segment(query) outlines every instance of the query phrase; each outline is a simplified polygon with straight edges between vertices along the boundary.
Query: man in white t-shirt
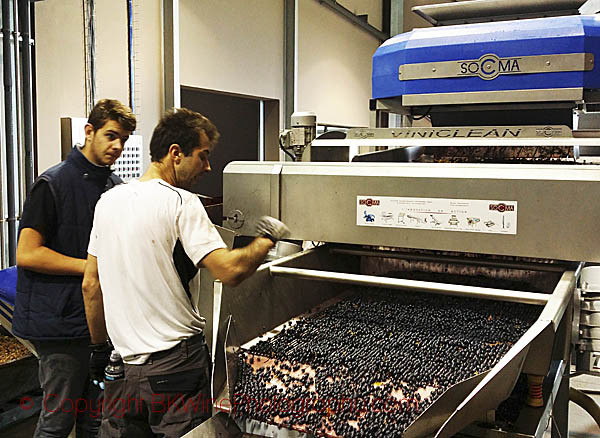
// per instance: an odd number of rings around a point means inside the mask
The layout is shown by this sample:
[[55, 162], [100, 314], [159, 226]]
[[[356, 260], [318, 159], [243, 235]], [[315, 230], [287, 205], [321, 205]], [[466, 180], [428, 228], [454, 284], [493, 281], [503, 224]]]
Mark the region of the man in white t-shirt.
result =
[[181, 436], [209, 417], [211, 413], [210, 403], [203, 402], [210, 397], [210, 358], [202, 332], [205, 321], [198, 311], [191, 296], [198, 267], [203, 266], [226, 285], [237, 285], [256, 270], [276, 241], [288, 233], [287, 227], [275, 218], [263, 217], [257, 223], [257, 238], [244, 248], [228, 250], [209, 219], [199, 198], [189, 190], [202, 174], [210, 171], [209, 156], [219, 138], [218, 130], [206, 117], [185, 108], [167, 112], [154, 130], [150, 144], [151, 166], [140, 179], [117, 187], [103, 195], [96, 206], [82, 289], [92, 344], [104, 344], [110, 339], [125, 363], [125, 378], [105, 383], [105, 400], [101, 436]]

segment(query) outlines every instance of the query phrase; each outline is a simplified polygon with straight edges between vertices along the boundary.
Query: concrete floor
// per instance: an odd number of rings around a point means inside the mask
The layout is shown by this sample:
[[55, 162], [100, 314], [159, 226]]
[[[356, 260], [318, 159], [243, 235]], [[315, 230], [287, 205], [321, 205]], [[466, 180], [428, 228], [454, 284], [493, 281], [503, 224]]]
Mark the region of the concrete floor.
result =
[[[600, 438], [600, 429], [595, 423], [590, 415], [581, 408], [572, 402], [569, 407], [569, 438]], [[587, 376], [583, 375], [571, 379], [571, 386], [584, 392], [591, 397], [600, 405], [600, 377]], [[32, 438], [37, 419], [37, 415], [0, 432], [0, 438]], [[550, 437], [551, 423], [546, 432], [545, 438]]]

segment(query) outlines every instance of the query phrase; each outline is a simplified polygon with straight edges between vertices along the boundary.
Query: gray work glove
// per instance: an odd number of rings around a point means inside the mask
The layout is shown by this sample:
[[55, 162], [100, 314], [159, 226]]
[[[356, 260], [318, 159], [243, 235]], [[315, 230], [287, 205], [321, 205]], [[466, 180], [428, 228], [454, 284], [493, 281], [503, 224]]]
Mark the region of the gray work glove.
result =
[[275, 243], [289, 235], [290, 231], [286, 225], [282, 222], [272, 217], [268, 216], [263, 216], [256, 222], [256, 229], [257, 235], [269, 238]]

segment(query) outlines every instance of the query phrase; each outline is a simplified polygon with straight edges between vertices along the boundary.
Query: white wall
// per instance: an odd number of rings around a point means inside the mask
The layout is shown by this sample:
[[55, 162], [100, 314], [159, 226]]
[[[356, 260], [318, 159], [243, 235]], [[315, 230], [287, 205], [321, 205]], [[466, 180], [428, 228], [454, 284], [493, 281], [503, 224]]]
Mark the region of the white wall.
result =
[[149, 153], [149, 144], [153, 130], [164, 110], [163, 62], [162, 47], [163, 36], [162, 27], [162, 13], [161, 8], [162, 0], [134, 0], [134, 9], [135, 23], [134, 34], [136, 79], [135, 84], [135, 99], [134, 110], [138, 123], [136, 133], [142, 135], [144, 148], [143, 157], [143, 171], [147, 168], [150, 162]]
[[184, 85], [281, 100], [283, 96], [283, 2], [271, 0], [180, 0], [180, 83]]
[[[39, 173], [59, 162], [61, 157], [60, 138], [60, 117], [87, 117], [85, 103], [85, 70], [83, 30], [84, 26], [82, 0], [51, 0], [35, 3], [36, 35], [36, 74], [37, 110], [38, 166]], [[136, 23], [134, 32], [136, 44], [136, 66], [138, 73], [135, 110], [138, 121], [137, 133], [143, 135], [146, 149], [154, 126], [162, 112], [162, 39], [161, 0], [134, 0]], [[127, 16], [126, 3], [121, 0], [104, 0], [96, 3], [96, 99], [106, 98], [116, 98], [127, 104], [129, 100], [127, 34]], [[145, 167], [149, 160], [145, 151]]]
[[129, 100], [127, 36], [128, 36], [127, 17], [127, 10], [125, 1], [95, 1], [96, 39], [96, 95], [98, 99], [105, 98], [113, 98], [127, 104]]
[[296, 109], [300, 111], [316, 111], [318, 121], [324, 123], [357, 126], [369, 126], [369, 100], [371, 96], [371, 81], [372, 55], [380, 44], [376, 38], [315, 0], [299, 0], [297, 101]]
[[[180, 18], [180, 81], [182, 85], [279, 100], [283, 104], [283, 22], [283, 0], [179, 0]], [[379, 42], [373, 37], [315, 0], [298, 0], [297, 110], [315, 110], [321, 122], [349, 125], [368, 125], [369, 114], [368, 105], [371, 89], [371, 57]], [[36, 55], [38, 168], [40, 172], [60, 161], [60, 117], [86, 117], [85, 109], [83, 11], [81, 0], [49, 0], [35, 3], [36, 25]], [[144, 137], [144, 169], [149, 163], [147, 147], [154, 127], [164, 109], [162, 58], [162, 0], [134, 0], [134, 29], [136, 77], [134, 110], [138, 119], [137, 133]], [[128, 103], [127, 45], [127, 22], [126, 3], [121, 0], [96, 1], [96, 34], [97, 98], [112, 97]], [[381, 0], [344, 0], [339, 3], [356, 14], [368, 14], [369, 24], [381, 28]]]
[[83, 12], [80, 0], [64, 0], [60, 1], [35, 2], [35, 23], [36, 29], [35, 42], [37, 113], [38, 167], [39, 173], [61, 160], [60, 135], [60, 117], [85, 117], [85, 110], [83, 20]]
[[[283, 2], [270, 0], [207, 0], [200, 2], [196, 0], [180, 0], [180, 38], [181, 84], [203, 88], [283, 100], [283, 12]], [[315, 0], [298, 0], [297, 110], [315, 110], [321, 122], [368, 126], [369, 118], [368, 104], [371, 91], [371, 58], [380, 41]], [[364, 0], [346, 0], [339, 3], [356, 14], [368, 14], [368, 23], [380, 29], [382, 24], [382, 1]]]

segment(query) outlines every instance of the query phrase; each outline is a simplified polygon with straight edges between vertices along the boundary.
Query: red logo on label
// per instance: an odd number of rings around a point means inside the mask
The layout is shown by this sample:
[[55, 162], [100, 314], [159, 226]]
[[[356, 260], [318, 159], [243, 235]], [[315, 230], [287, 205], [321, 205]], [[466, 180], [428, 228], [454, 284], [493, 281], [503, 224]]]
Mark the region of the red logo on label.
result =
[[366, 205], [367, 207], [380, 205], [380, 200], [376, 200], [369, 198], [365, 199], [360, 199], [359, 201], [359, 205]]
[[489, 210], [501, 212], [502, 213], [506, 211], [514, 211], [514, 205], [507, 205], [503, 203], [498, 203], [500, 204], [490, 204], [489, 206]]

